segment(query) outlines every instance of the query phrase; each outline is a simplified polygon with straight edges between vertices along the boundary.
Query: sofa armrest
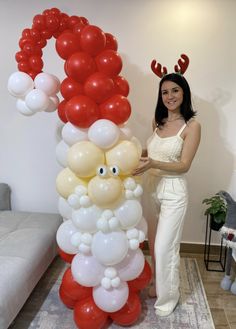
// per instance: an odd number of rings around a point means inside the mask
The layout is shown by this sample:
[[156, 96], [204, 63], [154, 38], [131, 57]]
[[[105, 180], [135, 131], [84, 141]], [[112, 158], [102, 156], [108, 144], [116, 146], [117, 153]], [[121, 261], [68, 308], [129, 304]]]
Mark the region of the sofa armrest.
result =
[[9, 185], [5, 183], [0, 183], [0, 209], [1, 211], [6, 210], [11, 210], [11, 191]]

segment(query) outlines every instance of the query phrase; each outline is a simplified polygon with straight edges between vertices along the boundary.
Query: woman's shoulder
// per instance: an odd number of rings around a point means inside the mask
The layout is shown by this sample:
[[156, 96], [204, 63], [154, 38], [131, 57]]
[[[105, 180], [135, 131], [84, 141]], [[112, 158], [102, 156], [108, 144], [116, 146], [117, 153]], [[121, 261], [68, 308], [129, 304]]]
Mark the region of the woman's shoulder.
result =
[[188, 127], [192, 129], [200, 129], [201, 127], [200, 123], [194, 118], [192, 118], [186, 123], [187, 127]]
[[187, 136], [191, 137], [196, 136], [200, 136], [201, 134], [201, 126], [199, 122], [194, 118], [191, 118], [186, 124], [186, 128], [184, 130], [183, 134], [183, 138], [186, 138]]

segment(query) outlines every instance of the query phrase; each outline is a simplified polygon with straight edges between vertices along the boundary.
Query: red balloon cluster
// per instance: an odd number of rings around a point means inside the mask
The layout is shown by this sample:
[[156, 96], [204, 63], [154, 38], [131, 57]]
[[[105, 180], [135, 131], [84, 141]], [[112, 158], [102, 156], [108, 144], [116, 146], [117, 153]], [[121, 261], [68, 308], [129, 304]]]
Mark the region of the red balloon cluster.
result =
[[69, 308], [74, 310], [74, 320], [79, 329], [102, 329], [108, 321], [113, 321], [118, 325], [125, 326], [129, 326], [135, 323], [141, 314], [141, 304], [139, 295], [139, 291], [145, 288], [151, 280], [151, 268], [148, 262], [146, 261], [142, 272], [136, 280], [128, 281], [129, 289], [129, 296], [125, 305], [118, 311], [111, 313], [107, 313], [97, 307], [93, 299], [91, 287], [86, 287], [81, 285], [74, 280], [70, 267], [64, 273], [59, 291], [59, 295], [62, 302]]
[[19, 41], [20, 50], [15, 55], [19, 70], [27, 73], [34, 79], [36, 75], [42, 71], [44, 64], [42, 58], [43, 53], [42, 48], [46, 46], [48, 40], [53, 37], [56, 38], [56, 50], [58, 54], [65, 62], [64, 69], [67, 76], [61, 83], [61, 93], [64, 99], [59, 105], [58, 110], [58, 116], [65, 123], [69, 121], [76, 126], [83, 128], [87, 128], [98, 119], [107, 119], [112, 121], [118, 125], [127, 121], [131, 113], [131, 107], [127, 97], [129, 93], [129, 86], [125, 78], [119, 75], [122, 68], [122, 60], [117, 51], [118, 45], [116, 39], [112, 34], [103, 32], [99, 27], [89, 24], [88, 20], [84, 17], [74, 16], [69, 16], [56, 8], [46, 9], [42, 14], [36, 15], [33, 19], [32, 27], [24, 29], [21, 37]]

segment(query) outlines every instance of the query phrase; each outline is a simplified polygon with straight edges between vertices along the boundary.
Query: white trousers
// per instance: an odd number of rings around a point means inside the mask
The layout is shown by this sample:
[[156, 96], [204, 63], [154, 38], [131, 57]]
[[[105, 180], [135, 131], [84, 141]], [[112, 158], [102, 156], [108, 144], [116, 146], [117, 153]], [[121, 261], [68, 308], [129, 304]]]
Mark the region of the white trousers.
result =
[[188, 203], [188, 196], [186, 180], [184, 176], [174, 177], [158, 177], [148, 174], [145, 178], [144, 190], [145, 190], [143, 199], [144, 205], [144, 215], [148, 223], [148, 236], [151, 255], [155, 261], [155, 272], [157, 299], [155, 305], [157, 311], [165, 313], [172, 312], [178, 301], [179, 297], [179, 270], [180, 258], [179, 251], [185, 215]]

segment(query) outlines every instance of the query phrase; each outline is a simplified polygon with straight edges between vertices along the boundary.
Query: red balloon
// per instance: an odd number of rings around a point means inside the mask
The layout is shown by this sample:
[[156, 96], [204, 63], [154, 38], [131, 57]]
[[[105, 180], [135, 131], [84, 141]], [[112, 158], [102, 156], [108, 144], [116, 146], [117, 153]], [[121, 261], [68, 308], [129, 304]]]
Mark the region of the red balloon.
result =
[[79, 51], [80, 47], [79, 41], [79, 37], [75, 34], [71, 32], [64, 32], [57, 38], [56, 43], [56, 48], [57, 52], [61, 58], [66, 59], [74, 53]]
[[152, 271], [150, 266], [148, 262], [145, 259], [145, 263], [144, 268], [141, 274], [135, 279], [127, 282], [129, 287], [130, 291], [136, 292], [143, 289], [148, 285], [151, 280], [152, 276]]
[[90, 287], [86, 287], [81, 285], [75, 281], [72, 275], [71, 270], [69, 267], [65, 272], [63, 276], [61, 285], [63, 290], [67, 295], [69, 297], [72, 299], [79, 301], [88, 297], [92, 296], [92, 288]]
[[37, 14], [39, 15], [35, 15], [33, 19], [33, 23], [32, 28], [34, 28], [40, 31], [41, 30], [45, 29], [45, 16], [43, 15]]
[[63, 290], [62, 286], [60, 286], [59, 291], [59, 296], [64, 305], [71, 309], [73, 309], [77, 301], [68, 296], [64, 290]]
[[30, 29], [29, 28], [25, 28], [22, 32], [22, 36], [23, 38], [27, 38], [31, 36], [30, 31]]
[[68, 121], [67, 117], [66, 116], [65, 107], [67, 103], [66, 100], [63, 100], [63, 101], [59, 103], [58, 108], [58, 112], [57, 112], [60, 119], [65, 123], [69, 122]]
[[78, 95], [80, 96], [75, 96], [68, 101], [66, 105], [66, 116], [69, 121], [73, 124], [81, 128], [87, 128], [100, 118], [99, 108], [98, 107], [96, 103], [91, 99], [86, 96], [82, 95]]
[[106, 313], [99, 308], [97, 307], [92, 298], [92, 297], [86, 299], [76, 303], [75, 307], [74, 308], [74, 320], [79, 329], [102, 329], [106, 323], [108, 317], [107, 313]]
[[96, 59], [95, 59], [97, 66], [98, 70], [103, 73], [111, 77], [114, 77], [119, 74], [122, 68], [122, 62], [121, 58], [117, 52], [113, 50], [104, 50], [104, 51], [97, 55]]
[[73, 26], [73, 33], [75, 33], [80, 38], [82, 32], [86, 25], [86, 24], [81, 21], [81, 22], [78, 23]]
[[39, 40], [38, 40], [36, 44], [41, 48], [45, 47], [47, 43], [47, 40], [42, 38]]
[[110, 120], [117, 124], [118, 125], [123, 123], [127, 121], [131, 113], [131, 106], [127, 98], [121, 95], [115, 95], [110, 98], [101, 104], [100, 103], [100, 108], [101, 118]]
[[20, 38], [19, 42], [19, 46], [22, 50], [26, 44], [30, 44], [32, 47], [35, 43], [34, 40], [30, 37], [24, 38], [26, 37], [21, 37], [23, 38]]
[[118, 94], [120, 94], [126, 97], [128, 96], [129, 92], [129, 85], [127, 81], [124, 77], [120, 76], [115, 76], [113, 80], [115, 85], [115, 92]]
[[81, 84], [69, 77], [66, 77], [62, 82], [60, 87], [60, 91], [63, 97], [67, 100], [71, 99], [73, 97], [78, 95], [83, 94], [83, 85]]
[[60, 22], [58, 17], [52, 14], [50, 14], [45, 17], [45, 23], [46, 29], [52, 32], [58, 31], [57, 30], [59, 26]]
[[15, 58], [18, 63], [22, 61], [27, 61], [28, 59], [28, 58], [27, 54], [23, 51], [19, 51], [15, 54]]
[[89, 20], [88, 22], [87, 18], [80, 16], [81, 21], [86, 25], [89, 25]]
[[36, 29], [32, 28], [30, 31], [30, 34], [33, 40], [37, 41], [40, 40], [41, 36], [41, 33]]
[[114, 94], [114, 84], [113, 80], [104, 74], [99, 72], [96, 72], [87, 79], [84, 85], [84, 91], [87, 96], [92, 98], [95, 102], [99, 103], [103, 102]]
[[32, 70], [38, 72], [40, 72], [42, 69], [44, 64], [40, 56], [34, 55], [29, 58], [29, 63], [31, 67]]
[[141, 313], [141, 309], [142, 309], [140, 300], [139, 296], [135, 293], [134, 292], [130, 292], [128, 299], [126, 303], [119, 311], [112, 313], [110, 313], [110, 316], [116, 324], [123, 326], [129, 326], [135, 323], [138, 319]]
[[112, 50], [117, 51], [118, 47], [118, 44], [116, 39], [113, 35], [109, 33], [105, 33], [106, 38], [106, 42], [105, 49], [109, 49]]
[[52, 31], [47, 30], [43, 30], [40, 32], [41, 38], [46, 39], [50, 39], [52, 37], [53, 33]]
[[20, 61], [18, 64], [18, 70], [23, 72], [28, 73], [30, 70], [31, 69], [28, 61]]
[[59, 16], [61, 13], [59, 9], [55, 7], [54, 7], [50, 9], [50, 12], [52, 15]]
[[88, 54], [84, 52], [77, 52], [70, 56], [65, 63], [65, 71], [68, 76], [73, 78], [74, 79], [79, 82], [84, 82], [88, 77], [90, 75], [95, 72], [96, 68], [95, 62], [94, 61], [92, 57]]
[[86, 52], [94, 56], [101, 52], [105, 47], [106, 42], [106, 38], [105, 34], [99, 27], [92, 25], [87, 25], [83, 30], [80, 38], [81, 48]]
[[60, 21], [60, 24], [58, 30], [60, 32], [65, 31], [68, 27], [68, 23], [69, 17], [68, 15], [64, 13], [60, 13], [59, 17]]
[[61, 259], [68, 263], [71, 263], [75, 255], [74, 254], [70, 254], [66, 253], [62, 250], [59, 248], [58, 247], [58, 252]]
[[68, 26], [70, 29], [74, 29], [73, 28], [76, 24], [81, 23], [81, 19], [77, 16], [74, 15], [74, 16], [69, 17], [68, 22]]

